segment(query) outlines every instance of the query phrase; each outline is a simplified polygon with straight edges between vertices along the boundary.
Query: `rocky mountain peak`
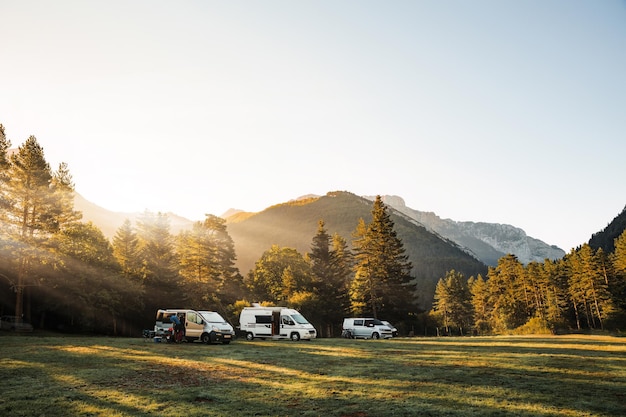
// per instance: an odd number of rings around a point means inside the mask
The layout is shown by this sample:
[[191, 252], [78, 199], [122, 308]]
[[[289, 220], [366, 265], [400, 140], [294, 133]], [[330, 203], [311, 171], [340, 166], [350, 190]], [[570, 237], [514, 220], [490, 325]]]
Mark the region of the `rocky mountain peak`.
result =
[[[520, 262], [526, 264], [533, 261], [542, 262], [546, 259], [561, 259], [565, 254], [564, 250], [527, 235], [524, 230], [511, 225], [505, 224], [478, 222], [460, 222], [449, 219], [442, 219], [434, 213], [420, 211], [407, 207], [403, 199], [398, 196], [382, 196], [383, 201], [389, 206], [418, 222], [431, 231], [458, 244], [468, 250], [488, 265], [495, 266], [500, 258], [508, 253], [516, 255]], [[367, 199], [375, 199], [368, 196]]]

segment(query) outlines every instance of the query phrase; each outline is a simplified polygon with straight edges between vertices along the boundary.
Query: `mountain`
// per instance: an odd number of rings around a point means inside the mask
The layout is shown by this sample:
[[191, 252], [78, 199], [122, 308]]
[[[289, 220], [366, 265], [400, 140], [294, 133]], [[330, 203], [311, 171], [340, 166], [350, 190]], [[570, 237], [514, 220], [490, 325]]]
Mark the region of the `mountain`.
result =
[[[119, 227], [122, 226], [126, 219], [130, 220], [134, 226], [139, 218], [140, 219], [143, 213], [136, 213], [114, 212], [101, 207], [87, 200], [79, 193], [75, 193], [74, 200], [74, 206], [75, 210], [82, 212], [84, 222], [90, 221], [100, 229], [107, 238], [112, 239]], [[170, 223], [172, 233], [175, 234], [182, 230], [191, 228], [194, 222], [183, 217], [171, 213], [167, 213]]]
[[[448, 219], [442, 219], [432, 212], [423, 212], [407, 207], [403, 199], [397, 196], [382, 196], [385, 204], [396, 209], [423, 225], [429, 230], [466, 248], [484, 263], [490, 266], [496, 266], [499, 258], [507, 254], [514, 254], [522, 263], [527, 264], [532, 261], [543, 262], [546, 258], [552, 260], [561, 258], [566, 254], [562, 249], [526, 235], [522, 229], [506, 224], [476, 222], [459, 222]], [[376, 197], [365, 197], [372, 200]]]
[[620, 214], [613, 219], [607, 226], [606, 228], [601, 231], [594, 234], [590, 239], [588, 243], [595, 250], [602, 248], [605, 253], [612, 253], [615, 249], [614, 240], [620, 236], [626, 229], [626, 206]]
[[[274, 244], [284, 247], [294, 248], [303, 254], [310, 251], [312, 240], [316, 233], [319, 220], [324, 220], [327, 232], [331, 235], [337, 233], [345, 239], [350, 245], [360, 217], [367, 222], [371, 221], [372, 202], [366, 199], [347, 192], [331, 192], [322, 197], [313, 196], [270, 207], [258, 213], [229, 217], [227, 221], [228, 231], [234, 242], [237, 256], [237, 266], [243, 275], [254, 267], [254, 263]], [[429, 309], [437, 281], [452, 269], [462, 273], [467, 277], [486, 274], [488, 266], [453, 242], [431, 232], [413, 219], [390, 207], [390, 214], [395, 226], [395, 231], [404, 244], [406, 254], [413, 265], [413, 276], [417, 278], [421, 306]]]

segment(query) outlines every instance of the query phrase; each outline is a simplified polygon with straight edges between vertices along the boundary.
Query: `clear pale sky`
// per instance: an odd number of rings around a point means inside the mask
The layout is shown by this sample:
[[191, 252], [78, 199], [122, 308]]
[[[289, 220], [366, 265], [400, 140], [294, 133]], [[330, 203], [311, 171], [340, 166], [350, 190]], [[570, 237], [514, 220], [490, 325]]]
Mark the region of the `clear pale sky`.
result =
[[459, 221], [479, 221], [511, 224], [525, 230], [527, 234], [568, 251], [605, 227], [626, 206], [626, 3], [622, 1], [438, 1], [153, 1], [0, 1], [0, 120], [15, 148], [35, 134], [53, 168], [67, 161], [78, 192], [97, 205], [116, 211], [169, 211], [200, 221], [206, 213], [221, 215], [231, 207], [253, 212], [304, 195], [343, 190], [360, 195], [401, 195], [409, 207]]

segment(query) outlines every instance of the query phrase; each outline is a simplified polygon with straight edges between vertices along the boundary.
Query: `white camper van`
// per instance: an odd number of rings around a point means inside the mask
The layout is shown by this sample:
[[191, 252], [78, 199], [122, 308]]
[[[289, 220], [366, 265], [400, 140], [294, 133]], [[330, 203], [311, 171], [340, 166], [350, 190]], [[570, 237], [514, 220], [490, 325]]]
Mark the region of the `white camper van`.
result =
[[294, 341], [303, 340], [311, 340], [316, 338], [316, 330], [297, 310], [280, 307], [266, 307], [257, 306], [253, 307], [245, 307], [240, 314], [240, 329], [248, 341], [255, 338], [286, 339], [290, 339]]
[[[208, 314], [209, 312], [186, 309], [159, 309], [157, 312], [154, 331], [156, 336], [161, 336], [167, 333], [172, 326], [171, 316], [176, 315], [184, 326], [184, 339], [187, 341], [200, 341], [204, 343], [216, 343], [228, 344], [234, 338], [234, 332], [231, 326], [227, 322], [224, 326], [225, 320], [221, 319], [222, 323], [216, 323], [211, 321], [216, 317]], [[206, 319], [204, 314], [207, 314]], [[213, 312], [213, 314], [219, 315]]]

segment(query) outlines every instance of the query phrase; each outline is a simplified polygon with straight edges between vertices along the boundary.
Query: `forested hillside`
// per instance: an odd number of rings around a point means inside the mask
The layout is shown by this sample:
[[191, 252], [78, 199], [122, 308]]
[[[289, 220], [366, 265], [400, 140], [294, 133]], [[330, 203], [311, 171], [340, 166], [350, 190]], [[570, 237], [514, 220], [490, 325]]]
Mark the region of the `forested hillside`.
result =
[[609, 253], [615, 251], [615, 241], [623, 232], [626, 228], [626, 206], [620, 214], [613, 219], [607, 226], [605, 229], [594, 234], [593, 235], [588, 242], [591, 247], [596, 250], [601, 248], [604, 252]]
[[[329, 234], [338, 234], [350, 243], [360, 218], [367, 219], [371, 216], [371, 201], [348, 192], [336, 191], [321, 197], [314, 197], [273, 206], [261, 212], [244, 217], [241, 221], [238, 217], [227, 219], [228, 230], [234, 241], [238, 260], [236, 264], [241, 272], [245, 273], [254, 267], [254, 263], [264, 251], [275, 245], [294, 248], [303, 254], [310, 250], [311, 238], [315, 233], [319, 219], [323, 220]], [[437, 280], [445, 275], [446, 271], [454, 269], [469, 276], [487, 273], [487, 267], [453, 243], [442, 239], [395, 210], [391, 209], [391, 214], [398, 236], [402, 240], [408, 256], [413, 265], [412, 275], [417, 279], [420, 306], [429, 309]]]

